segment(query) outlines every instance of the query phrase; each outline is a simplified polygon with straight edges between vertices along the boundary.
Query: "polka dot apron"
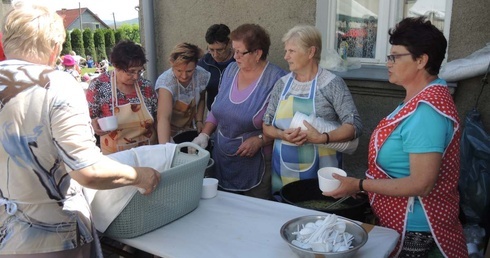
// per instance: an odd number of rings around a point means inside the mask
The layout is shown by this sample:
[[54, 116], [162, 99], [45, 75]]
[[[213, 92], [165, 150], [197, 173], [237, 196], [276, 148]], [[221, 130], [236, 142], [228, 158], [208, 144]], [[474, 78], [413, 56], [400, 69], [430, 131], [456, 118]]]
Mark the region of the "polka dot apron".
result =
[[[458, 217], [459, 211], [459, 197], [458, 186], [460, 162], [459, 157], [459, 146], [460, 132], [458, 115], [452, 97], [445, 85], [433, 84], [428, 86], [413, 98], [391, 119], [384, 118], [373, 132], [370, 141], [369, 148], [367, 177], [371, 179], [387, 179], [391, 177], [375, 163], [381, 146], [401, 121], [411, 115], [421, 102], [427, 103], [440, 113], [454, 122], [454, 135], [449, 145], [443, 154], [443, 158], [438, 179], [433, 189], [427, 197], [418, 197], [424, 211], [427, 216], [429, 225], [437, 245], [443, 254], [447, 257], [468, 257], [466, 246], [461, 224]], [[370, 204], [375, 214], [379, 219], [379, 225], [394, 229], [401, 235], [396, 247], [389, 257], [395, 257], [399, 254], [405, 236], [407, 217], [410, 203], [408, 197], [395, 197], [369, 193]]]

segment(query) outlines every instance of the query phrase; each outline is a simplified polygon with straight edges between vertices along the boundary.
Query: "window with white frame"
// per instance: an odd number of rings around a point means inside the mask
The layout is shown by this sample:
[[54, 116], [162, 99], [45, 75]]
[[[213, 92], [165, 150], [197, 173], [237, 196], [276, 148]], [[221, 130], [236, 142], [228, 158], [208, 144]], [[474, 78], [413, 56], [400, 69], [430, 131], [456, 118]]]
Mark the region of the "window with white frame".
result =
[[[333, 50], [342, 56], [346, 57], [348, 61], [360, 62], [364, 64], [383, 65], [386, 63], [386, 56], [389, 55], [390, 48], [388, 30], [405, 17], [427, 16], [432, 23], [440, 29], [449, 41], [449, 28], [451, 16], [452, 0], [317, 0], [317, 9], [316, 26], [322, 34], [323, 50], [329, 49]], [[332, 53], [332, 51], [322, 51], [322, 60], [327, 59], [327, 53]]]

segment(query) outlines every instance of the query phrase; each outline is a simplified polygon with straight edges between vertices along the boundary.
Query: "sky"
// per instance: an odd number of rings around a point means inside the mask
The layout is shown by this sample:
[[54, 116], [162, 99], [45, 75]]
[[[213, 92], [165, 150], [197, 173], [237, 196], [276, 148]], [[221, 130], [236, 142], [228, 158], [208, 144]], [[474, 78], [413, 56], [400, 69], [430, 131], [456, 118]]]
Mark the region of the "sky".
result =
[[32, 2], [38, 4], [42, 4], [47, 6], [54, 10], [60, 10], [64, 8], [71, 9], [78, 8], [80, 2], [80, 7], [84, 8], [84, 7], [88, 8], [95, 14], [99, 16], [103, 20], [113, 20], [113, 12], [115, 17], [116, 21], [123, 21], [133, 19], [138, 17], [138, 13], [134, 7], [139, 5], [139, 0], [23, 0], [26, 2]]

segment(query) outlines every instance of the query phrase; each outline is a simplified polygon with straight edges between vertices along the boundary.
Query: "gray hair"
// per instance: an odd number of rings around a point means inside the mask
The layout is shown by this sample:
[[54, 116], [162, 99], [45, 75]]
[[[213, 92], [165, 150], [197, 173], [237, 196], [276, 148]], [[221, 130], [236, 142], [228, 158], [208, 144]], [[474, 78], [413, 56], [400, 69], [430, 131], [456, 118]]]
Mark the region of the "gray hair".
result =
[[321, 35], [317, 28], [313, 26], [309, 25], [297, 25], [289, 30], [282, 38], [282, 42], [285, 43], [289, 41], [294, 40], [297, 45], [301, 48], [306, 51], [311, 47], [315, 47], [315, 51], [314, 58], [319, 62], [321, 58], [322, 43], [321, 39]]

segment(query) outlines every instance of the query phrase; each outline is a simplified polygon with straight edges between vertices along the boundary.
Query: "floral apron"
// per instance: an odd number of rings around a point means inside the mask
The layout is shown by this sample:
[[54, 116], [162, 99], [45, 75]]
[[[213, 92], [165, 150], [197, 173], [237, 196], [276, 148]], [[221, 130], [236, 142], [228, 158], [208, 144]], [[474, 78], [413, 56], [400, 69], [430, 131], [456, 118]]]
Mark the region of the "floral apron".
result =
[[[384, 118], [373, 132], [370, 140], [369, 149], [367, 177], [373, 179], [387, 179], [391, 177], [377, 165], [376, 160], [380, 149], [385, 141], [401, 121], [413, 113], [420, 102], [424, 102], [430, 105], [440, 113], [454, 122], [454, 133], [453, 138], [444, 153], [439, 176], [434, 188], [427, 197], [418, 197], [426, 215], [435, 240], [438, 247], [446, 257], [467, 257], [468, 255], [460, 221], [458, 217], [459, 194], [457, 189], [459, 176], [459, 141], [460, 135], [459, 120], [455, 106], [447, 103], [453, 103], [452, 98], [445, 85], [430, 85], [409, 101], [392, 119]], [[396, 247], [389, 257], [396, 257], [400, 252], [405, 237], [407, 214], [414, 197], [395, 197], [368, 193], [371, 205], [375, 214], [379, 219], [379, 225], [394, 229], [401, 235]]]
[[180, 90], [181, 86], [178, 82], [178, 96], [173, 106], [172, 112], [171, 123], [171, 135], [174, 136], [179, 133], [189, 130], [193, 130], [195, 127], [194, 123], [194, 118], [197, 112], [197, 103], [195, 95], [196, 95], [194, 83], [193, 81], [187, 86], [192, 88], [192, 93], [194, 94], [194, 98], [189, 104], [179, 99], [180, 95]]
[[107, 134], [100, 137], [100, 144], [102, 151], [105, 155], [140, 146], [156, 144], [157, 142], [156, 132], [154, 126], [154, 120], [146, 106], [140, 88], [136, 82], [134, 86], [140, 103], [130, 103], [123, 105], [118, 105], [116, 82], [115, 74], [111, 75], [111, 80], [113, 108], [113, 114], [117, 117], [118, 123], [118, 128], [115, 130]]
[[[275, 139], [274, 143], [272, 160], [273, 176], [273, 190], [278, 190], [284, 185], [295, 181], [312, 178], [316, 178], [318, 169], [322, 167], [331, 166], [339, 167], [342, 161], [337, 158], [337, 153], [335, 150], [319, 145], [308, 143], [301, 146], [285, 141], [279, 139]], [[286, 98], [294, 79], [293, 74], [291, 73], [282, 93], [273, 121], [273, 125], [278, 128], [283, 130], [288, 129], [294, 114], [298, 111], [306, 115], [315, 114], [315, 97], [316, 91], [317, 75], [314, 79], [310, 88], [309, 96], [305, 98], [291, 95]]]

